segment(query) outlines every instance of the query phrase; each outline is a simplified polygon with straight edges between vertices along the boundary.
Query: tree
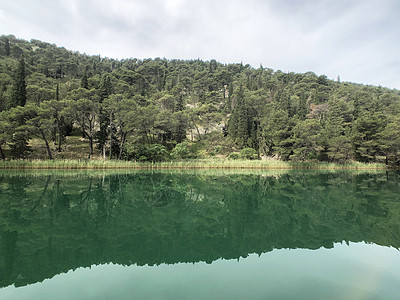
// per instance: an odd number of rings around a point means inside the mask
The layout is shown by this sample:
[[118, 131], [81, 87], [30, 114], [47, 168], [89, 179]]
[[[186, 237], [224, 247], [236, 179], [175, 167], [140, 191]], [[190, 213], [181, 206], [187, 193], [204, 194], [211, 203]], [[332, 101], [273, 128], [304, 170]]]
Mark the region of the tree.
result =
[[6, 56], [10, 56], [10, 45], [9, 40], [6, 36], [4, 43], [5, 41], [4, 45], [5, 53]]
[[49, 143], [51, 137], [54, 124], [54, 114], [48, 107], [45, 102], [39, 107], [33, 104], [29, 104], [22, 108], [14, 108], [18, 113], [23, 114], [23, 118], [26, 120], [25, 123], [16, 128], [16, 131], [22, 131], [29, 132], [30, 136], [34, 136], [39, 138], [43, 140], [45, 144], [47, 153], [49, 159], [53, 159], [52, 152]]
[[[108, 137], [110, 134], [110, 142], [112, 139], [112, 129], [110, 126], [110, 116], [102, 110], [102, 106], [100, 106], [99, 119], [100, 125], [100, 129], [98, 133], [99, 145], [100, 149], [103, 154], [103, 158], [105, 159], [106, 153], [105, 145]], [[112, 94], [112, 88], [111, 79], [109, 74], [105, 74], [102, 78], [100, 84], [99, 92], [100, 102], [101, 103], [106, 99]], [[110, 149], [110, 157], [111, 155], [111, 147]]]
[[251, 125], [249, 118], [243, 87], [241, 86], [239, 90], [236, 98], [236, 102], [231, 116], [228, 123], [228, 131], [232, 138], [239, 147], [243, 147], [247, 145], [248, 138], [250, 137]]
[[389, 119], [388, 123], [384, 130], [382, 131], [381, 136], [381, 147], [383, 152], [385, 156], [385, 161], [387, 165], [397, 166], [400, 165], [400, 117], [396, 116]]
[[109, 140], [110, 156], [114, 155], [119, 159], [121, 159], [125, 143], [129, 135], [133, 133], [137, 128], [137, 119], [136, 114], [137, 104], [134, 99], [127, 99], [124, 95], [118, 94], [114, 94], [104, 100], [102, 107], [103, 107], [103, 112], [109, 117], [110, 123], [110, 130], [113, 134], [110, 133]]
[[326, 113], [326, 121], [323, 121], [324, 125], [322, 132], [322, 144], [326, 151], [327, 159], [331, 161], [341, 162], [342, 163], [354, 157], [354, 152], [351, 135], [353, 116], [350, 105], [342, 99], [338, 100], [332, 97], [328, 103], [329, 107]]
[[12, 103], [11, 107], [19, 106], [23, 106], [26, 104], [27, 96], [26, 92], [25, 71], [25, 61], [23, 57], [19, 62], [16, 72], [15, 71], [14, 84], [12, 96]]
[[293, 137], [293, 128], [295, 127], [297, 120], [293, 118], [289, 118], [288, 113], [280, 109], [271, 111], [268, 119], [263, 121], [262, 125], [263, 127], [263, 137], [265, 141], [268, 155], [276, 154], [283, 160], [288, 160], [293, 153], [293, 146], [294, 142]]
[[[2, 111], [7, 109], [11, 107], [11, 98], [13, 87], [13, 78], [9, 75], [5, 73], [0, 73], [0, 111]], [[1, 69], [4, 66], [0, 66]]]
[[382, 155], [383, 151], [382, 150], [380, 137], [386, 125], [386, 119], [384, 115], [377, 113], [363, 115], [356, 120], [354, 124], [352, 138], [353, 136], [353, 142], [355, 153], [355, 157], [358, 161], [365, 162], [377, 162], [377, 156]]
[[305, 161], [311, 159], [317, 159], [320, 152], [323, 148], [321, 146], [321, 125], [317, 120], [313, 119], [307, 119], [303, 121], [298, 121], [296, 125], [293, 129], [293, 154], [289, 157], [294, 160], [300, 160]]
[[86, 71], [85, 71], [81, 79], [81, 88], [88, 89], [89, 89], [88, 79], [88, 75]]
[[99, 94], [100, 98], [100, 102], [101, 102], [112, 94], [113, 90], [111, 80], [110, 74], [104, 74], [102, 78], [100, 83]]
[[64, 101], [50, 100], [52, 101], [47, 101], [42, 103], [41, 106], [42, 107], [47, 110], [50, 111], [53, 117], [53, 133], [55, 143], [56, 141], [56, 135], [58, 131], [58, 152], [61, 152], [61, 147], [67, 133], [67, 125], [65, 121], [65, 118], [62, 112], [66, 107], [66, 103]]
[[18, 106], [2, 113], [5, 121], [2, 134], [3, 138], [3, 143], [7, 142], [10, 147], [12, 155], [17, 158], [24, 158], [32, 151], [28, 144], [28, 140], [30, 139], [29, 132], [25, 130], [18, 130], [24, 125], [26, 121], [24, 107]]
[[7, 117], [8, 112], [4, 111], [2, 112], [0, 112], [0, 155], [3, 160], [5, 160], [6, 159], [5, 154], [3, 150], [3, 145], [4, 145], [11, 139], [10, 130], [10, 124], [7, 120], [8, 115]]
[[87, 157], [91, 158], [94, 152], [94, 141], [96, 132], [96, 128], [98, 125], [98, 121], [99, 105], [97, 102], [84, 98], [76, 101], [70, 100], [67, 101], [67, 107], [64, 109], [63, 114], [67, 119], [70, 118], [79, 125], [85, 137], [88, 138], [90, 150], [89, 156]]

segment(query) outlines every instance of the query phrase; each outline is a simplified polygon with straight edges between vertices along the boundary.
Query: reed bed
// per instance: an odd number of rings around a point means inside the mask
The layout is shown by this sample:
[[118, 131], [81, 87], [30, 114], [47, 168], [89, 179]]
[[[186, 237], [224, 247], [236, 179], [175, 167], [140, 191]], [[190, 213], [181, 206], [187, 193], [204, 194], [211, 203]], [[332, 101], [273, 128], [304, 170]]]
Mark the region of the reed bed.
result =
[[303, 169], [326, 170], [340, 170], [344, 169], [355, 170], [386, 170], [387, 166], [383, 164], [373, 163], [368, 164], [357, 162], [350, 162], [342, 164], [321, 162], [287, 162], [276, 160], [240, 160], [218, 159], [199, 159], [176, 161], [154, 162], [139, 162], [115, 160], [69, 160], [12, 160], [0, 161], [0, 169], [92, 169], [96, 169], [100, 170], [107, 169]]

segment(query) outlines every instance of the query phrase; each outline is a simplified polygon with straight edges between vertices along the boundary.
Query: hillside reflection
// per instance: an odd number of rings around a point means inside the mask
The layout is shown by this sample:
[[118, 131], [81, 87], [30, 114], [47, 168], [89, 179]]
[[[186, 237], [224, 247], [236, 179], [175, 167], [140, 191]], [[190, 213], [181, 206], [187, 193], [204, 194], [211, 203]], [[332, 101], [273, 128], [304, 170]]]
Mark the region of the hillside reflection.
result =
[[217, 175], [188, 173], [182, 174], [140, 172], [129, 174], [75, 176], [58, 174], [42, 176], [14, 175], [10, 176], [5, 172], [0, 174], [0, 288], [12, 284], [19, 286], [41, 281], [72, 269], [110, 262], [125, 265], [154, 265], [204, 261], [210, 263], [218, 258], [230, 259], [244, 257], [251, 253], [263, 253], [278, 248], [331, 248], [335, 242], [370, 242], [400, 248], [400, 186], [398, 173], [358, 174], [347, 172], [334, 173], [296, 172], [272, 176], [263, 174], [251, 175]]

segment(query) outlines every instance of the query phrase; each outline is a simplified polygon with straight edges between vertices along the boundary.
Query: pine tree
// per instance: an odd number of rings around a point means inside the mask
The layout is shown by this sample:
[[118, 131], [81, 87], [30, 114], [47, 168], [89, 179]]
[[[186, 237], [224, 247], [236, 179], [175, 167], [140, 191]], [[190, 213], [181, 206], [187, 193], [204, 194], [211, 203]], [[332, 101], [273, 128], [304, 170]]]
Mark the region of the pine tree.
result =
[[59, 101], [59, 83], [57, 83], [56, 88], [56, 101]]
[[25, 70], [25, 62], [23, 57], [19, 62], [19, 64], [15, 74], [13, 90], [12, 97], [10, 105], [10, 107], [23, 106], [26, 104], [27, 97], [26, 92]]
[[5, 44], [4, 46], [5, 50], [5, 54], [6, 56], [10, 56], [10, 46], [8, 38], [5, 38]]
[[100, 102], [101, 102], [112, 94], [112, 86], [111, 79], [109, 74], [105, 74], [102, 78], [100, 85]]
[[88, 83], [88, 76], [86, 71], [83, 75], [83, 77], [81, 79], [81, 87], [85, 89], [88, 89], [89, 88]]
[[229, 133], [235, 141], [239, 147], [243, 147], [247, 145], [247, 142], [250, 136], [251, 128], [251, 124], [249, 121], [249, 116], [246, 103], [245, 101], [243, 87], [241, 86], [236, 99], [236, 103], [229, 121], [228, 128]]
[[[99, 118], [100, 122], [100, 129], [98, 135], [99, 141], [99, 145], [105, 159], [105, 147], [108, 136], [111, 144], [112, 138], [112, 129], [111, 127], [108, 134], [107, 128], [111, 125], [110, 120], [110, 116], [100, 108]], [[101, 103], [112, 94], [112, 88], [111, 79], [109, 74], [105, 74], [102, 78], [100, 85], [99, 95], [100, 97], [100, 103]], [[110, 152], [111, 150], [111, 145], [110, 146]], [[110, 138], [109, 136], [110, 133]]]

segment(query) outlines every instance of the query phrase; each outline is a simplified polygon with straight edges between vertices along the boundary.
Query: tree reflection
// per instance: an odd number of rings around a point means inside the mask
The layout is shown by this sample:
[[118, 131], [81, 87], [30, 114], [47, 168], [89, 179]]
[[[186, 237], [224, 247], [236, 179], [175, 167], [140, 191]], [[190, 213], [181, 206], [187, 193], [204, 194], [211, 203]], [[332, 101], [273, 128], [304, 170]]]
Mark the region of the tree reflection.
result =
[[264, 253], [276, 248], [300, 248], [317, 249], [321, 247], [331, 248], [335, 242], [364, 241], [399, 248], [400, 225], [399, 178], [397, 173], [384, 174], [316, 173], [293, 172], [279, 176], [253, 175], [229, 175], [140, 173], [100, 176], [66, 176], [62, 175], [42, 176], [0, 176], [0, 287], [14, 284], [18, 286], [40, 281], [71, 269], [109, 262], [125, 265], [153, 265], [204, 261], [209, 263], [220, 258], [230, 259], [244, 257], [251, 253]]

